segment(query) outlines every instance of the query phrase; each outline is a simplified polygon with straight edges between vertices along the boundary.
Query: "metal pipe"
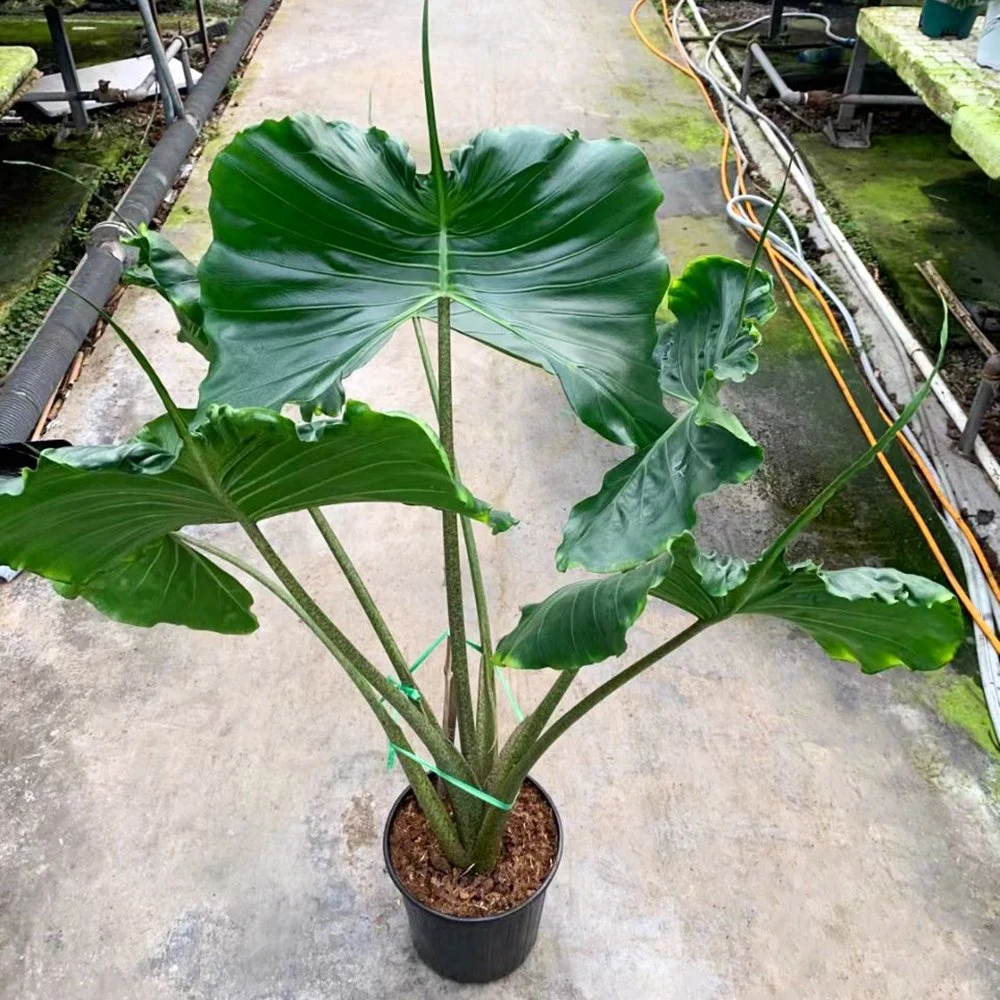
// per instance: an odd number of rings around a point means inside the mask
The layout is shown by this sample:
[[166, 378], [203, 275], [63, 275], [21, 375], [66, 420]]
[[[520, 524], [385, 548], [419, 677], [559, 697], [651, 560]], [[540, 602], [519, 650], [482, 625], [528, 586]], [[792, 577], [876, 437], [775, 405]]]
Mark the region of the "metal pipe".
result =
[[748, 46], [748, 51], [757, 62], [775, 88], [782, 103], [792, 105], [806, 103], [803, 94], [789, 87], [768, 57], [758, 44], [754, 42]]
[[790, 88], [759, 44], [754, 42], [749, 45], [747, 51], [759, 65], [777, 92], [779, 100], [784, 104], [789, 106], [810, 104], [815, 105], [837, 104], [898, 106], [903, 105], [923, 105], [922, 99], [912, 94], [902, 95], [846, 93], [838, 95], [828, 91], [819, 90], [807, 92], [794, 90]]
[[180, 38], [180, 59], [185, 82], [186, 91], [190, 93], [194, 86], [194, 82], [189, 54], [188, 47], [184, 38]]
[[988, 411], [995, 399], [1000, 381], [1000, 354], [994, 354], [985, 362], [979, 385], [968, 413], [967, 422], [961, 434], [959, 445], [961, 451], [967, 457], [972, 457], [976, 439], [979, 434]]
[[[126, 90], [109, 87], [102, 87], [97, 90], [69, 92], [31, 92], [29, 103], [62, 103], [75, 101], [92, 101], [102, 103], [137, 103], [147, 99], [150, 95], [152, 88], [157, 85], [157, 75], [155, 67], [137, 87]], [[183, 38], [176, 38], [166, 50], [168, 60], [180, 53], [183, 57], [187, 50]], [[189, 76], [191, 89], [194, 85], [193, 78]], [[188, 74], [190, 74], [190, 63], [188, 62]]]
[[184, 107], [172, 75], [155, 22], [149, 0], [137, 0], [139, 11], [144, 24], [151, 53], [160, 83], [160, 92], [164, 105], [165, 117], [168, 123], [183, 115]]
[[[103, 305], [115, 290], [125, 264], [126, 252], [118, 239], [120, 225], [112, 220], [95, 230], [88, 251], [67, 283], [72, 291], [62, 291], [18, 361], [0, 384], [0, 442], [26, 441], [30, 438], [49, 399], [53, 396], [98, 317], [94, 309], [80, 298]], [[168, 129], [118, 205], [117, 211], [131, 226], [149, 222], [170, 187], [201, 130], [272, 5], [273, 0], [248, 0], [228, 39], [210, 61], [196, 87], [188, 97], [184, 115]]]
[[[130, 102], [139, 102], [149, 97], [153, 87], [158, 83], [158, 73], [154, 62], [154, 67], [138, 86], [125, 92], [123, 99]], [[180, 52], [185, 51], [185, 41], [181, 38], [176, 38], [170, 44], [164, 53], [168, 63]]]
[[923, 101], [919, 96], [911, 94], [902, 95], [882, 94], [857, 94], [850, 94], [834, 95], [834, 102], [838, 104], [898, 106], [912, 106], [923, 105]]

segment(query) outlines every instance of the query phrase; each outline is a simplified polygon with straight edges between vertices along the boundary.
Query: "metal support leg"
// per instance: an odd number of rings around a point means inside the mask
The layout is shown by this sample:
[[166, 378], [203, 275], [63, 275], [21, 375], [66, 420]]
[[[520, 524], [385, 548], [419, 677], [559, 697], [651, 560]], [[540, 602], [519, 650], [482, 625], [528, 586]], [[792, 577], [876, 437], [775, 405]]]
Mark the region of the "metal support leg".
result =
[[79, 96], [80, 87], [71, 46], [65, 28], [62, 12], [52, 4], [46, 4], [44, 11], [52, 41], [56, 60], [65, 90], [73, 96], [69, 99], [73, 129], [84, 131], [89, 128], [89, 119], [83, 101]]
[[204, 5], [204, 0], [196, 0], [196, 11], [198, 19], [199, 31], [201, 38], [204, 51], [204, 57], [206, 66], [211, 56], [211, 44], [207, 24]]
[[772, 41], [777, 37], [781, 30], [782, 26], [782, 17], [784, 10], [784, 0], [772, 0], [769, 25], [768, 39]]
[[960, 450], [968, 457], [973, 454], [975, 439], [979, 434], [988, 411], [995, 399], [1000, 379], [1000, 355], [994, 355], [985, 362], [980, 383], [968, 414], [967, 423], [959, 442]]
[[[868, 45], [857, 38], [853, 51], [843, 91], [844, 95], [860, 93], [862, 89], [868, 54]], [[856, 108], [855, 104], [845, 103], [839, 107], [836, 124], [838, 129], [849, 129], [853, 126]]]
[[[857, 105], [849, 100], [840, 104], [835, 120], [826, 122], [823, 130], [833, 145], [843, 148], [868, 148], [870, 144], [871, 115], [860, 121], [856, 120]], [[856, 39], [843, 91], [843, 96], [853, 96], [859, 94], [862, 90], [869, 49], [862, 40]]]
[[169, 122], [183, 114], [183, 107], [178, 90], [174, 82], [169, 63], [165, 55], [160, 37], [156, 30], [149, 0], [138, 0], [139, 11], [143, 21], [159, 83], [159, 87], [164, 106], [165, 118]]
[[739, 93], [740, 97], [746, 99], [752, 75], [753, 65], [753, 56], [748, 46], [745, 55], [745, 59], [741, 79], [740, 89]]

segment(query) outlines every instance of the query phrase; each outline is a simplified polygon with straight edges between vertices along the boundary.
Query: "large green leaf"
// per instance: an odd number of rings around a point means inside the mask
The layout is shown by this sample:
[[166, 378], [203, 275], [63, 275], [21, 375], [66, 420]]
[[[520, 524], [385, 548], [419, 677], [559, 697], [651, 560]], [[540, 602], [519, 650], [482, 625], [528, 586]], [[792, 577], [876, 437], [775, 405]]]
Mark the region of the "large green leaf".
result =
[[210, 346], [203, 329], [204, 319], [197, 276], [196, 266], [163, 235], [144, 226], [137, 235], [125, 241], [139, 250], [138, 262], [124, 272], [123, 284], [150, 288], [158, 292], [173, 308], [180, 324], [178, 339], [191, 345], [205, 357], [210, 357]]
[[166, 540], [184, 525], [266, 520], [270, 517], [315, 506], [364, 501], [392, 501], [454, 511], [504, 530], [512, 523], [509, 515], [495, 512], [454, 481], [441, 446], [422, 422], [406, 415], [375, 413], [363, 404], [351, 402], [342, 419], [299, 424], [269, 410], [210, 407], [193, 435], [194, 451], [183, 445], [171, 420], [161, 416], [130, 441], [118, 446], [80, 447], [43, 452], [34, 471], [24, 470], [20, 479], [5, 481], [0, 494], [0, 562], [63, 583], [65, 593], [82, 596], [121, 620], [144, 625], [162, 621], [224, 631], [247, 631], [250, 627], [238, 607], [248, 607], [239, 584], [185, 546]]
[[551, 668], [576, 669], [625, 652], [627, 632], [645, 608], [649, 591], [662, 577], [669, 567], [670, 557], [666, 555], [645, 565], [618, 575], [574, 583], [561, 588], [540, 603], [524, 606], [519, 624], [498, 643], [494, 660], [501, 665], [525, 669]]
[[721, 257], [702, 257], [692, 262], [670, 285], [667, 302], [676, 319], [662, 330], [657, 350], [663, 391], [687, 405], [680, 417], [654, 444], [637, 452], [607, 473], [598, 493], [573, 506], [557, 554], [558, 568], [582, 567], [597, 572], [615, 572], [637, 566], [669, 548], [673, 539], [694, 527], [696, 500], [726, 484], [742, 483], [757, 470], [764, 454], [737, 419], [718, 403], [720, 380], [740, 381], [757, 368], [755, 349], [761, 338], [755, 324], [768, 318], [774, 310], [771, 278], [761, 271], [753, 271], [744, 316], [740, 317], [740, 306], [750, 271], [744, 264]]
[[732, 414], [706, 398], [686, 412], [658, 441], [608, 471], [599, 492], [572, 507], [556, 557], [559, 569], [581, 566], [596, 572], [615, 572], [637, 566], [670, 547], [672, 540], [695, 525], [695, 500], [726, 483], [741, 483], [757, 470], [763, 453]]
[[675, 539], [669, 552], [633, 570], [565, 586], [538, 604], [526, 606], [517, 627], [498, 644], [496, 660], [506, 666], [526, 668], [577, 668], [625, 651], [627, 633], [646, 605], [647, 591], [710, 624], [738, 614], [758, 614], [779, 618], [803, 628], [832, 658], [858, 663], [866, 674], [901, 665], [920, 671], [939, 668], [952, 660], [965, 634], [959, 602], [949, 590], [927, 579], [890, 569], [864, 567], [828, 571], [810, 562], [789, 566], [780, 560], [771, 565], [703, 554], [689, 534]]
[[216, 159], [211, 172], [213, 242], [199, 269], [207, 332], [215, 355], [201, 401], [277, 407], [289, 401], [309, 402], [372, 358], [403, 321], [432, 309], [439, 296], [455, 302], [455, 328], [510, 354], [545, 367], [560, 379], [569, 401], [584, 422], [613, 441], [641, 447], [651, 443], [670, 423], [657, 387], [654, 316], [668, 279], [653, 212], [662, 198], [642, 152], [621, 140], [589, 141], [532, 128], [489, 129], [452, 154], [441, 206], [431, 176], [418, 173], [407, 146], [381, 131], [304, 115], [263, 123], [240, 134]]
[[786, 620], [804, 629], [832, 658], [858, 663], [866, 674], [901, 665], [917, 670], [937, 669], [952, 660], [965, 632], [959, 602], [948, 589], [929, 580], [892, 569], [864, 567], [828, 571], [810, 561], [790, 566], [780, 559], [764, 571], [737, 560], [704, 555], [688, 536], [673, 546], [673, 563], [651, 593], [707, 621], [717, 621], [735, 614], [761, 614]]
[[66, 598], [82, 597], [109, 617], [132, 625], [151, 626], [160, 623], [169, 623], [224, 633], [243, 634], [255, 631], [259, 623], [251, 610], [253, 596], [234, 578], [176, 536], [165, 536], [121, 557], [79, 584], [55, 583], [55, 589]]

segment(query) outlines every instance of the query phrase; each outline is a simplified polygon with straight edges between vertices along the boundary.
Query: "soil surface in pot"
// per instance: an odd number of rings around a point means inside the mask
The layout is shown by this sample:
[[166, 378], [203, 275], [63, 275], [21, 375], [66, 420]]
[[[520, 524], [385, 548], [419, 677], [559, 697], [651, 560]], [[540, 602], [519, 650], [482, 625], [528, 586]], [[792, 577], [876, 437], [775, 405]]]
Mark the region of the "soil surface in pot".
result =
[[543, 797], [531, 783], [525, 783], [513, 808], [504, 834], [501, 857], [490, 875], [467, 874], [451, 865], [440, 850], [423, 814], [411, 794], [397, 812], [390, 834], [390, 853], [393, 866], [402, 883], [421, 902], [439, 912], [458, 917], [483, 917], [501, 913], [527, 900], [538, 888], [551, 870], [558, 851], [558, 834], [553, 812]]

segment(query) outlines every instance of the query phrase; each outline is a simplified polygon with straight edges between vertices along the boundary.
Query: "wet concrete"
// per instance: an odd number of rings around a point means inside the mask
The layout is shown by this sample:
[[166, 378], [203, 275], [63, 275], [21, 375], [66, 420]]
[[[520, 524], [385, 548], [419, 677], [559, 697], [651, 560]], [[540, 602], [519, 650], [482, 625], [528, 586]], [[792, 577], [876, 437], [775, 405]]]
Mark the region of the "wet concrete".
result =
[[[553, 748], [537, 770], [562, 812], [568, 836], [563, 866], [552, 886], [538, 946], [525, 966], [503, 983], [473, 989], [442, 982], [416, 961], [400, 904], [381, 868], [378, 831], [402, 779], [384, 770], [384, 746], [376, 725], [308, 633], [261, 595], [262, 629], [250, 639], [127, 628], [105, 621], [84, 604], [59, 601], [44, 582], [23, 578], [2, 597], [0, 995], [26, 1000], [296, 1000], [488, 996], [523, 1000], [926, 997], [989, 1000], [1000, 988], [993, 952], [1000, 885], [992, 759], [920, 698], [919, 678], [897, 673], [872, 679], [827, 658], [790, 626], [750, 618], [720, 626], [629, 687]], [[640, 86], [685, 106], [692, 96], [630, 38], [624, 1], [583, 0], [570, 6], [511, 0], [467, 4], [434, 0], [435, 71], [446, 146], [488, 125], [528, 121], [600, 136], [645, 113], [620, 88]], [[551, 378], [464, 341], [456, 349], [458, 436], [463, 472], [474, 491], [522, 517], [516, 531], [481, 542], [497, 630], [512, 626], [520, 603], [539, 598], [561, 582], [551, 560], [565, 514], [620, 453], [578, 425]], [[361, 121], [368, 118], [409, 139], [424, 161], [417, 4], [285, 0], [221, 126], [225, 135], [262, 117], [303, 109]], [[336, 508], [329, 514], [411, 656], [441, 630], [444, 612], [435, 515], [414, 509]], [[815, 442], [847, 433], [848, 416], [807, 397], [828, 375], [803, 349], [787, 417], [764, 377], [733, 399], [749, 428], [811, 476], [821, 464]], [[740, 251], [710, 192], [711, 150], [664, 142], [657, 170], [670, 196], [663, 213], [664, 244], [675, 268], [695, 253]], [[86, 442], [114, 440], [157, 412], [152, 393], [123, 351], [105, 337], [53, 431]], [[268, 524], [267, 533], [346, 630], [375, 655], [375, 645], [305, 519], [291, 516]], [[131, 290], [118, 311], [183, 403], [194, 401], [201, 361], [175, 341], [173, 316], [154, 297]], [[348, 387], [357, 399], [431, 416], [413, 340], [403, 331]], [[745, 550], [786, 513], [763, 477], [760, 485], [705, 502], [721, 547]], [[171, 222], [174, 236], [192, 253], [205, 248], [208, 162], [202, 160]], [[642, 652], [681, 626], [685, 616], [658, 605], [633, 633], [632, 652]], [[511, 678], [521, 703], [532, 704], [549, 679], [532, 673]], [[853, 532], [862, 541], [891, 501], [872, 502]], [[586, 691], [615, 667], [589, 668], [576, 687]], [[236, 532], [218, 528], [212, 536], [245, 554]]]

